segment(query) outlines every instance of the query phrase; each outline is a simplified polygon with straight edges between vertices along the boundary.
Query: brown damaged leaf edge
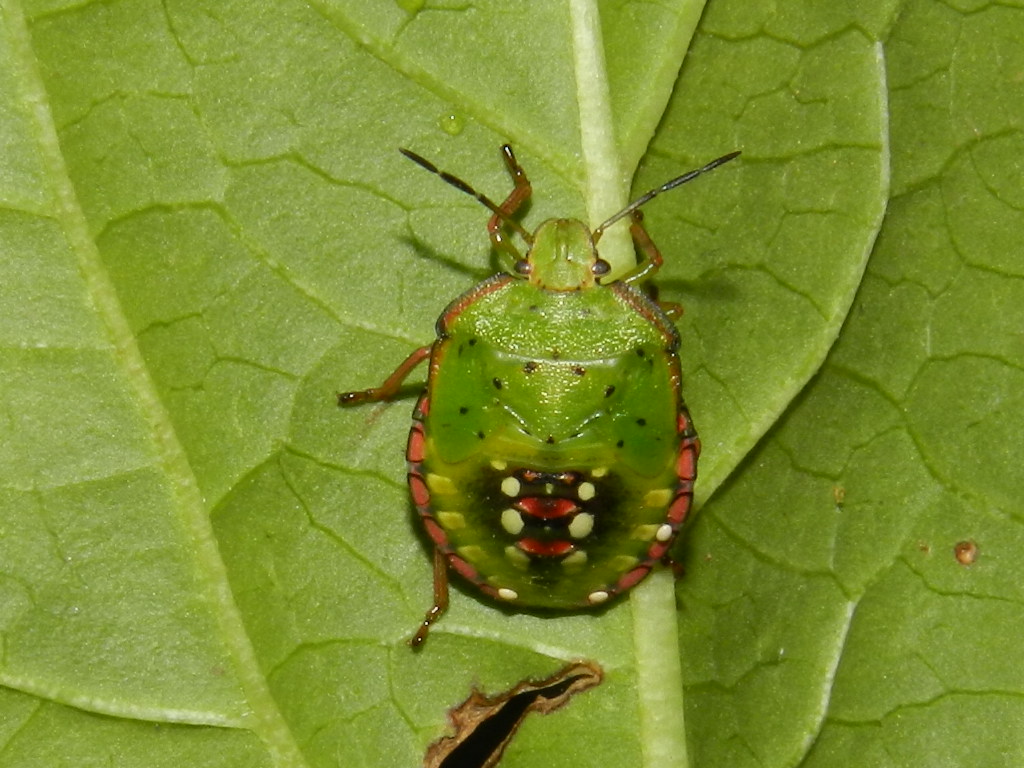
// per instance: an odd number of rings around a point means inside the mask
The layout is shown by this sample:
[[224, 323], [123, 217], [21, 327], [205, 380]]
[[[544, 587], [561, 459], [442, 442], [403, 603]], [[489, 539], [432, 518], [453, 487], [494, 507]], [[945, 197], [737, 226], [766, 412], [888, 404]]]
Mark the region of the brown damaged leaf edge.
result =
[[441, 738], [428, 748], [423, 764], [424, 768], [492, 768], [497, 765], [504, 751], [526, 716], [531, 712], [546, 714], [566, 705], [573, 696], [601, 683], [603, 675], [602, 668], [592, 661], [579, 661], [570, 664], [551, 677], [541, 681], [523, 681], [510, 690], [491, 696], [486, 696], [475, 689], [468, 699], [450, 711], [449, 717], [455, 729], [455, 735]]

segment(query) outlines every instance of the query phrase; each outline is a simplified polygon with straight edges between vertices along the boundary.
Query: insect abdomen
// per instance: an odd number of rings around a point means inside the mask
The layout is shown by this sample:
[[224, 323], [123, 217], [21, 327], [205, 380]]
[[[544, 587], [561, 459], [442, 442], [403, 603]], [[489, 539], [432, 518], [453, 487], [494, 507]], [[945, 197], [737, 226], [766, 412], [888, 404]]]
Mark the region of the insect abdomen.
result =
[[576, 608], [599, 603], [639, 581], [670, 544], [689, 505], [693, 476], [683, 488], [678, 473], [680, 450], [693, 454], [688, 466], [695, 467], [696, 447], [687, 415], [680, 420], [675, 357], [656, 336], [608, 358], [581, 361], [517, 356], [507, 349], [496, 349], [485, 337], [454, 332], [443, 344], [431, 382], [431, 392], [421, 401], [410, 441], [410, 485], [428, 532], [455, 569], [493, 597], [523, 605], [554, 608]]

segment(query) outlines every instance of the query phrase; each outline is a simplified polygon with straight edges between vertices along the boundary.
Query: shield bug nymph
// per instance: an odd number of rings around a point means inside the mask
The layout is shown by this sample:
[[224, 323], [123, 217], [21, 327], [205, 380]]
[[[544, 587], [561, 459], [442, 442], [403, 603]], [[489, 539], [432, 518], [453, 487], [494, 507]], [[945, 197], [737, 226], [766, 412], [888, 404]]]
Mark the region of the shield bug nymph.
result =
[[[413, 369], [429, 357], [427, 387], [415, 406], [406, 452], [411, 496], [435, 549], [434, 603], [411, 642], [418, 646], [447, 605], [449, 567], [497, 601], [517, 606], [569, 610], [597, 607], [636, 585], [669, 550], [691, 506], [700, 443], [682, 398], [678, 334], [671, 317], [679, 307], [659, 304], [637, 286], [658, 271], [663, 259], [642, 225], [640, 205], [738, 156], [732, 152], [649, 191], [593, 230], [577, 219], [548, 219], [530, 234], [513, 217], [532, 193], [532, 185], [507, 144], [501, 153], [515, 186], [500, 205], [417, 154], [403, 149], [403, 154], [463, 192], [472, 195], [492, 212], [487, 229], [504, 269], [452, 301], [437, 320], [437, 339], [415, 351], [377, 388], [338, 394], [339, 406], [390, 399]], [[626, 216], [642, 258], [634, 269], [614, 280], [597, 246], [606, 229]], [[525, 241], [525, 254], [516, 247], [508, 231]]]

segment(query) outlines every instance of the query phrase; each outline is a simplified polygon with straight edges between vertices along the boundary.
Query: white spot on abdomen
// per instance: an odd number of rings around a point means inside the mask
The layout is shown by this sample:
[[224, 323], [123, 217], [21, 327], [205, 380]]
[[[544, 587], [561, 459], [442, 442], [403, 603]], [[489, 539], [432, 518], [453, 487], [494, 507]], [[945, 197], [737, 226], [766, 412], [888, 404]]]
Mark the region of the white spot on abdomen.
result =
[[501, 481], [501, 491], [507, 496], [514, 498], [520, 494], [521, 490], [521, 483], [516, 477], [508, 476]]
[[594, 515], [587, 513], [578, 513], [569, 524], [568, 530], [573, 539], [581, 539], [587, 537], [593, 531], [594, 525]]
[[525, 525], [521, 515], [517, 510], [510, 508], [506, 508], [501, 515], [501, 523], [504, 530], [514, 536], [518, 536], [523, 530]]

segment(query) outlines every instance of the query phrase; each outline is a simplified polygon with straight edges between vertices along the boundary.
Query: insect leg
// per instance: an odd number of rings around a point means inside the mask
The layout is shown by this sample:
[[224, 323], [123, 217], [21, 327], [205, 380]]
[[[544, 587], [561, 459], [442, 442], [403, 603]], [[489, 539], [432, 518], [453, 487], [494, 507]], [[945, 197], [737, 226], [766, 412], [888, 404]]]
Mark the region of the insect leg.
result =
[[501, 149], [506, 166], [514, 182], [514, 188], [499, 207], [501, 214], [495, 213], [488, 222], [488, 230], [492, 235], [499, 230], [502, 224], [514, 215], [525, 201], [529, 199], [532, 194], [532, 186], [523, 168], [518, 162], [510, 145], [506, 144]]
[[394, 396], [403, 382], [417, 365], [430, 355], [433, 345], [427, 345], [412, 352], [379, 387], [358, 391], [341, 392], [337, 396], [339, 406], [346, 406], [369, 402], [375, 402], [388, 399]]
[[419, 647], [426, 641], [430, 628], [443, 614], [447, 610], [449, 602], [447, 563], [446, 557], [440, 550], [435, 548], [434, 553], [434, 571], [433, 604], [426, 614], [421, 625], [415, 634], [409, 641], [409, 645], [413, 648]]
[[[505, 164], [514, 182], [513, 189], [489, 220], [487, 228], [491, 241], [500, 254], [511, 260], [511, 264], [506, 265], [506, 272], [521, 256], [516, 249], [506, 238], [502, 230], [503, 225], [511, 221], [513, 216], [532, 193], [532, 186], [523, 168], [518, 162], [510, 145], [504, 144], [501, 149]], [[528, 243], [530, 238], [526, 237]]]
[[683, 316], [684, 312], [683, 306], [681, 304], [674, 302], [660, 302], [659, 300], [658, 305], [670, 320], [675, 321], [679, 320]]
[[439, 169], [435, 164], [412, 151], [404, 148], [399, 149], [401, 153], [425, 169], [437, 175], [448, 184], [465, 193], [472, 196], [492, 212], [487, 228], [493, 245], [507, 262], [503, 267], [509, 274], [515, 274], [514, 265], [522, 258], [515, 247], [502, 232], [502, 226], [507, 225], [521, 236], [527, 244], [532, 244], [532, 236], [512, 216], [532, 193], [532, 187], [524, 171], [516, 159], [510, 145], [502, 145], [503, 159], [514, 181], [514, 187], [504, 202], [499, 206], [486, 196], [476, 190], [466, 182], [450, 173]]
[[[627, 282], [640, 282], [654, 275], [663, 263], [662, 256], [643, 226], [642, 221], [643, 217], [641, 211], [633, 211], [631, 215], [632, 222], [630, 230], [634, 241], [644, 256], [643, 260], [630, 272], [620, 279]], [[652, 297], [669, 318], [674, 321], [682, 317], [684, 311], [683, 306], [675, 302], [664, 302], [657, 299], [657, 294], [652, 289]]]
[[630, 232], [643, 257], [636, 267], [621, 278], [621, 281], [630, 283], [643, 281], [650, 278], [659, 270], [663, 263], [663, 259], [658, 249], [643, 226], [643, 214], [635, 209], [631, 214]]

